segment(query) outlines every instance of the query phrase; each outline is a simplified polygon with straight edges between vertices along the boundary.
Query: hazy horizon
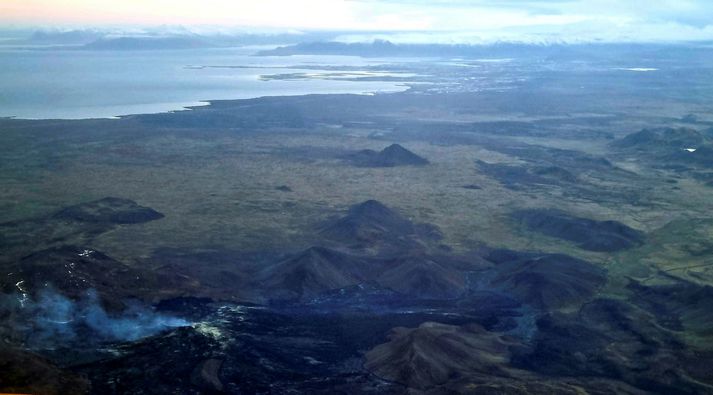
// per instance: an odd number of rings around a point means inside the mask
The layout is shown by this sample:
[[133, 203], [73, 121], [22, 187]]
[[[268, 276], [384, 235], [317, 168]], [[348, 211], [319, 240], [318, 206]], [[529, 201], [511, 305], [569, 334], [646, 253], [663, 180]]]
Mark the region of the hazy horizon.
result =
[[310, 0], [299, 2], [276, 0], [256, 2], [216, 0], [200, 3], [185, 1], [150, 0], [146, 1], [82, 0], [57, 1], [49, 0], [10, 0], [0, 3], [0, 29], [48, 29], [70, 30], [95, 29], [126, 33], [141, 34], [147, 32], [166, 31], [172, 34], [224, 34], [249, 33], [271, 34], [280, 33], [338, 32], [341, 41], [367, 41], [375, 39], [388, 39], [398, 42], [476, 43], [500, 41], [535, 42], [676, 42], [713, 40], [713, 3], [700, 0], [647, 2], [639, 1], [618, 2], [606, 0], [590, 1], [576, 0], [440, 1], [401, 0], [387, 1], [365, 0]]

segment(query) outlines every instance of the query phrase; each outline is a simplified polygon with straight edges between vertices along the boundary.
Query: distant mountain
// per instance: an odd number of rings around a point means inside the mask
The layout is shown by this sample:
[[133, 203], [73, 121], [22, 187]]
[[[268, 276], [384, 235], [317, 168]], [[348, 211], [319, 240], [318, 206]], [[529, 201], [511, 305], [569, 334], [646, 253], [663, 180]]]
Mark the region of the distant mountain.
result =
[[381, 151], [363, 150], [347, 156], [347, 159], [357, 166], [368, 167], [379, 167], [412, 166], [421, 166], [429, 164], [429, 160], [417, 155], [398, 144], [392, 144]]
[[451, 58], [455, 57], [472, 58], [513, 58], [536, 57], [547, 59], [569, 60], [582, 59], [620, 59], [624, 56], [634, 54], [641, 57], [652, 56], [657, 57], [662, 56], [689, 56], [697, 52], [707, 52], [705, 46], [678, 46], [658, 44], [604, 43], [541, 43], [501, 42], [482, 44], [444, 44], [422, 43], [413, 44], [395, 43], [385, 40], [375, 40], [371, 42], [361, 42], [349, 43], [333, 41], [310, 41], [304, 40], [300, 43], [257, 52], [261, 56], [286, 56], [302, 54], [323, 55], [344, 55], [368, 57], [424, 57]]
[[[397, 44], [384, 40], [376, 40], [372, 42], [349, 43], [337, 42], [304, 42], [297, 44], [258, 52], [257, 55], [266, 56], [287, 56], [301, 54], [346, 55], [369, 57], [425, 57], [488, 56], [504, 56], [508, 57], [517, 54], [523, 55], [533, 53], [535, 49], [542, 50], [545, 46], [526, 44], [504, 43], [484, 45], [452, 44]], [[561, 51], [564, 46], [551, 46], [551, 48], [557, 47]]]
[[[223, 33], [205, 33], [195, 32], [185, 29], [177, 31], [170, 31], [160, 30], [148, 31], [141, 35], [118, 32], [70, 31], [62, 33], [47, 33], [39, 32], [34, 35], [30, 41], [53, 43], [57, 41], [76, 44], [84, 44], [80, 49], [93, 50], [174, 50], [183, 49], [235, 47], [253, 45], [281, 45], [295, 43], [307, 40], [331, 39], [336, 33], [325, 32], [301, 33], [249, 33], [245, 32]], [[42, 37], [46, 37], [44, 41], [39, 41]]]
[[69, 45], [80, 45], [89, 43], [101, 39], [107, 34], [96, 30], [70, 30], [66, 31], [50, 30], [38, 30], [31, 35], [27, 41], [34, 44], [46, 44]]
[[187, 49], [207, 47], [215, 46], [216, 45], [203, 38], [197, 37], [121, 37], [117, 38], [103, 38], [84, 45], [82, 48], [90, 50], [164, 50]]

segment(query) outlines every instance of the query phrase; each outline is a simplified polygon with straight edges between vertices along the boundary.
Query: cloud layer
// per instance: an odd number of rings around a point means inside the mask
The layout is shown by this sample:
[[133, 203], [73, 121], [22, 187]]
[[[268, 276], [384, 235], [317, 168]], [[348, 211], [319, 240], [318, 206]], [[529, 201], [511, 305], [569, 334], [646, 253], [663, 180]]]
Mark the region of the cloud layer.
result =
[[[284, 29], [401, 32], [390, 37], [396, 41], [474, 42], [499, 40], [576, 42], [583, 41], [678, 41], [713, 40], [713, 2], [706, 0], [498, 0], [299, 0], [207, 0], [199, 2], [190, 0], [4, 0], [0, 4], [0, 20], [3, 24], [26, 25], [157, 25], [162, 24], [185, 25], [237, 26]], [[351, 40], [359, 36], [344, 36]]]

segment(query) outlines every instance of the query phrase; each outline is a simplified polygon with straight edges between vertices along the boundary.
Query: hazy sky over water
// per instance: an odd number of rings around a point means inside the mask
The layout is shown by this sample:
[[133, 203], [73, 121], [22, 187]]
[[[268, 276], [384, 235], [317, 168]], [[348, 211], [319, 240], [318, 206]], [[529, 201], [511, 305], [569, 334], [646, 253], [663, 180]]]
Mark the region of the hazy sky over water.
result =
[[[402, 41], [486, 41], [499, 39], [529, 41], [654, 41], [713, 40], [713, 1], [703, 0], [449, 0], [209, 0], [0, 0], [0, 22], [4, 26], [43, 26], [52, 25], [63, 27], [118, 25], [146, 26], [156, 25], [212, 26], [310, 30], [310, 29], [366, 31], [370, 30], [403, 32], [396, 36]], [[371, 38], [357, 35], [345, 39]]]

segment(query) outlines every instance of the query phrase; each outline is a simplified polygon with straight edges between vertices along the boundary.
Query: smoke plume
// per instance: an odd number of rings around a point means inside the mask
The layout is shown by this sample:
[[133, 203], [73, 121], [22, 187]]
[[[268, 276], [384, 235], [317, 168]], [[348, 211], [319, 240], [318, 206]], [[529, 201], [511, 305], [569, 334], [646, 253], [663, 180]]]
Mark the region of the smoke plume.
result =
[[93, 343], [125, 341], [131, 341], [150, 336], [167, 329], [190, 325], [186, 320], [157, 313], [153, 309], [138, 302], [129, 302], [127, 308], [119, 314], [110, 314], [103, 308], [95, 291], [90, 289], [79, 301], [74, 301], [49, 288], [39, 293], [35, 299], [30, 299], [25, 295], [6, 295], [0, 304], [0, 315], [12, 331], [23, 336], [26, 344], [32, 348], [51, 348], [67, 346], [80, 342], [85, 345]]

